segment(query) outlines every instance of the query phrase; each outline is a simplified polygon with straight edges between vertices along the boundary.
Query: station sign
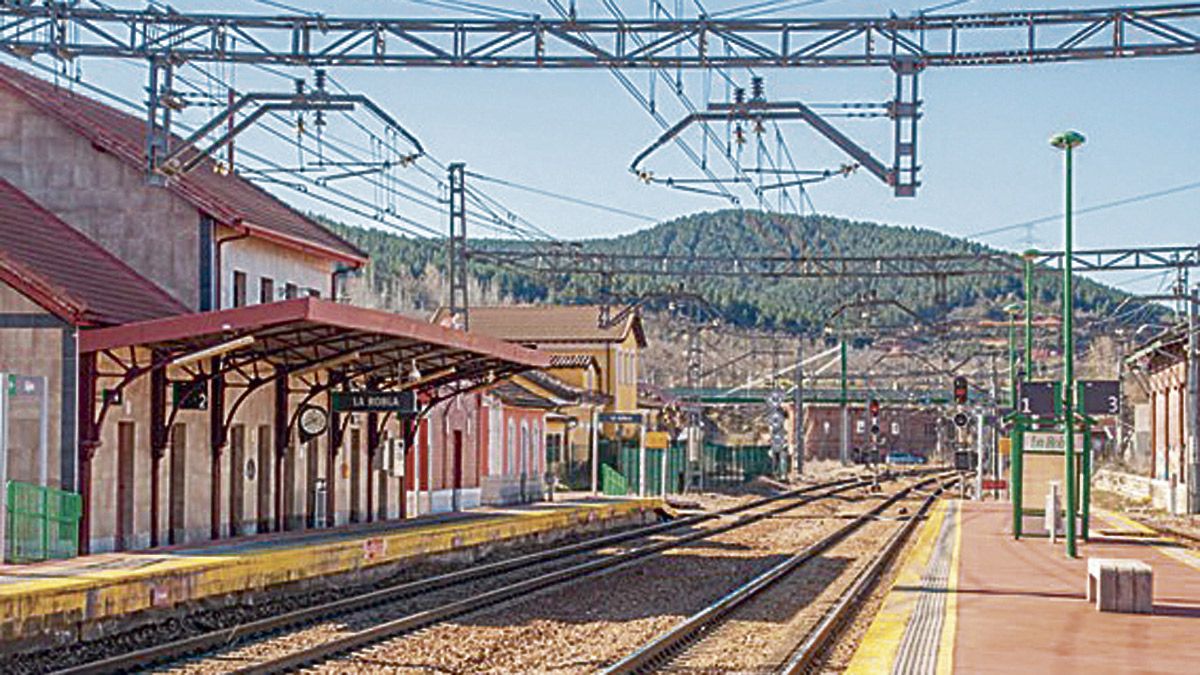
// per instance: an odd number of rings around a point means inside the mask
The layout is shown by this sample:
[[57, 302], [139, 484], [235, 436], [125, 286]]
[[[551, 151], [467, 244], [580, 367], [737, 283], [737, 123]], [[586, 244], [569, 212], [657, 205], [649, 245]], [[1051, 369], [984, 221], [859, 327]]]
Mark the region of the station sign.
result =
[[1056, 401], [1057, 397], [1058, 383], [1054, 382], [1027, 382], [1020, 382], [1017, 404], [1017, 412], [1022, 415], [1040, 418], [1055, 418], [1057, 410]]
[[659, 431], [647, 432], [645, 436], [645, 447], [652, 449], [666, 449], [669, 445], [670, 437], [667, 432]]
[[206, 384], [198, 379], [191, 381], [180, 381], [172, 382], [172, 400], [175, 407], [180, 410], [208, 410], [208, 393]]
[[336, 412], [395, 412], [402, 415], [414, 415], [418, 412], [415, 392], [411, 390], [403, 391], [370, 391], [348, 392], [332, 392], [332, 409]]
[[1082, 381], [1078, 383], [1080, 400], [1083, 413], [1087, 415], [1116, 415], [1120, 413], [1121, 405], [1119, 381]]
[[[1026, 432], [1023, 436], [1022, 450], [1030, 452], [1059, 453], [1065, 452], [1065, 441], [1063, 432]], [[1082, 433], [1077, 432], [1074, 436], [1074, 446], [1077, 452], [1083, 449], [1084, 438]]]
[[643, 419], [641, 413], [626, 413], [615, 412], [611, 413], [601, 413], [597, 416], [598, 422], [602, 423], [623, 424], [631, 424], [638, 425], [642, 424]]

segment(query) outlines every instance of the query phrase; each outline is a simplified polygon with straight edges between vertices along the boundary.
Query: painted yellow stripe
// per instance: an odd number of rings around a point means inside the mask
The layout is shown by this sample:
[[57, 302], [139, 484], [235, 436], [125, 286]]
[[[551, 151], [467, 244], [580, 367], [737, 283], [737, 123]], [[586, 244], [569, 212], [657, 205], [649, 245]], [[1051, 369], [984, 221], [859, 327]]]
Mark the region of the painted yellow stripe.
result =
[[846, 675], [874, 675], [890, 672], [908, 623], [914, 610], [919, 593], [910, 591], [896, 591], [897, 587], [917, 588], [934, 550], [937, 538], [946, 516], [947, 502], [939, 502], [920, 530], [918, 538], [903, 564], [879, 611], [874, 618], [859, 645], [846, 671]]
[[953, 672], [954, 653], [957, 631], [957, 595], [962, 533], [962, 507], [961, 502], [956, 509], [954, 527], [954, 542], [950, 567], [947, 579], [947, 591], [944, 617], [941, 631], [936, 671], [940, 675], [947, 675]]
[[[1139, 533], [1150, 534], [1156, 534], [1155, 530], [1122, 514], [1104, 509], [1094, 509], [1100, 516], [1108, 521]], [[1153, 548], [1164, 554], [1193, 568], [1200, 569], [1200, 555], [1189, 549], [1161, 546], [1153, 546]]]
[[626, 516], [660, 506], [657, 499], [636, 499], [594, 504], [579, 504], [522, 511], [484, 510], [496, 516], [467, 522], [420, 525], [391, 533], [367, 534], [322, 544], [288, 546], [238, 554], [212, 555], [149, 554], [119, 555], [112, 559], [138, 563], [138, 568], [87, 569], [87, 558], [28, 569], [32, 575], [54, 570], [71, 576], [33, 578], [0, 585], [0, 634], [7, 638], [19, 637], [24, 629], [39, 630], [45, 620], [89, 621], [141, 611], [157, 605], [168, 605], [357, 570], [406, 558], [442, 552]]

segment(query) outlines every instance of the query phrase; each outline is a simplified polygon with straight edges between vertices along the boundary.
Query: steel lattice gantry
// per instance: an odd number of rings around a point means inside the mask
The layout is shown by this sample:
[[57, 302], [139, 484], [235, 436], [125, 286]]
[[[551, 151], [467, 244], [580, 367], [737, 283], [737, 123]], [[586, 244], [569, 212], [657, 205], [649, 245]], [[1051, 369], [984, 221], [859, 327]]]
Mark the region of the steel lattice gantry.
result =
[[[676, 276], [740, 277], [749, 276], [808, 279], [829, 278], [943, 278], [988, 275], [1022, 275], [1026, 259], [1010, 253], [982, 250], [974, 254], [850, 256], [817, 255], [803, 256], [722, 256], [662, 255], [592, 252], [571, 244], [554, 244], [528, 248], [473, 248], [469, 256], [476, 261], [498, 263], [536, 273], [561, 274]], [[1199, 245], [1074, 251], [1073, 269], [1078, 273], [1139, 270], [1185, 270], [1200, 266], [1200, 249]], [[1045, 273], [1061, 272], [1062, 252], [1031, 251], [1026, 256], [1037, 271]]]
[[1200, 15], [1200, 3], [1170, 5], [877, 17], [648, 20], [407, 18], [352, 18], [195, 13], [85, 8], [61, 1], [41, 5], [13, 2], [0, 7], [0, 48], [24, 57], [46, 54], [59, 58], [86, 56], [156, 60], [264, 63], [293, 66], [347, 66], [575, 68], [847, 67], [894, 67], [899, 62], [916, 62], [920, 67], [993, 65], [1200, 53], [1200, 38], [1195, 24]]

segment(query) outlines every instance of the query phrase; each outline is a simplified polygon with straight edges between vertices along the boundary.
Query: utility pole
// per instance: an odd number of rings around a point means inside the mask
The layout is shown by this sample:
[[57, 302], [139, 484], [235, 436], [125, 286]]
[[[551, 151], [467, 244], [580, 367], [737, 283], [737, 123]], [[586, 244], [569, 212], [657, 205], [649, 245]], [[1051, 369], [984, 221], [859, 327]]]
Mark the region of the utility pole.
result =
[[[696, 396], [696, 400], [687, 406], [686, 413], [687, 427], [686, 444], [686, 490], [703, 489], [703, 451], [700, 403], [699, 396]], [[686, 384], [694, 396], [701, 386], [702, 360], [702, 343], [700, 337], [700, 328], [693, 323], [688, 332]]]
[[792, 477], [797, 478], [803, 474], [804, 455], [805, 449], [805, 418], [803, 402], [803, 337], [797, 342], [796, 351], [796, 361], [795, 384], [793, 392], [793, 446]]
[[466, 227], [467, 223], [465, 181], [465, 163], [457, 162], [449, 165], [448, 169], [449, 185], [449, 230], [447, 267], [449, 286], [449, 310], [451, 319], [458, 322], [458, 327], [465, 331], [469, 329], [467, 253], [467, 238]]
[[1200, 368], [1198, 349], [1197, 322], [1198, 303], [1200, 303], [1200, 285], [1190, 292], [1188, 313], [1187, 370], [1187, 382], [1188, 392], [1187, 401], [1188, 447], [1187, 499], [1188, 512], [1193, 514], [1200, 513], [1200, 487], [1197, 483], [1200, 478], [1200, 407]]
[[840, 460], [843, 465], [849, 464], [849, 431], [850, 427], [849, 423], [847, 369], [847, 343], [843, 334], [840, 342], [841, 388], [840, 404], [841, 410]]

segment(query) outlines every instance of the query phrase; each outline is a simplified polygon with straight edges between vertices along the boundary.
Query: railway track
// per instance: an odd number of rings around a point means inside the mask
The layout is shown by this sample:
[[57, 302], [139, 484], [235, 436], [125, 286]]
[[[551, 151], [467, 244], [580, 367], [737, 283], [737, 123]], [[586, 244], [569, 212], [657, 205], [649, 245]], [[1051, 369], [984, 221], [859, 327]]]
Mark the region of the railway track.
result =
[[[944, 489], [943, 477], [934, 477], [902, 489], [824, 537], [758, 575], [660, 635], [606, 669], [606, 673], [624, 675], [657, 671], [702, 672], [714, 670], [715, 662], [735, 668], [728, 660], [751, 648], [754, 641], [771, 646], [772, 655], [762, 655], [773, 672], [792, 674], [807, 672], [826, 649], [858, 605], [867, 596], [914, 529]], [[841, 549], [853, 536], [865, 537], [868, 524], [877, 523], [889, 513], [902, 524], [883, 539], [883, 546], [865, 544], [876, 551], [862, 556], [867, 561], [856, 570], [849, 567], [823, 574], [830, 589], [844, 576], [848, 581], [821, 613], [811, 619], [807, 628], [795, 638], [792, 648], [780, 650], [778, 642], [789, 639], [784, 634], [797, 631], [785, 620], [800, 610], [805, 590], [785, 587], [817, 560]], [[744, 629], [723, 630], [727, 621], [737, 615], [759, 617], [758, 625], [770, 617], [780, 635], [763, 636], [761, 627], [755, 625], [749, 637]], [[898, 506], [928, 485], [932, 487], [912, 514], [901, 511]], [[819, 608], [816, 599], [827, 594], [817, 591], [809, 599], [809, 608]], [[814, 577], [823, 575], [812, 569]]]
[[849, 478], [810, 486], [709, 513], [699, 514], [539, 552], [380, 589], [246, 623], [235, 628], [212, 631], [57, 671], [63, 673], [92, 673], [129, 672], [210, 653], [255, 639], [267, 638], [293, 628], [332, 619], [441, 590], [534, 569], [542, 565], [596, 552], [615, 546], [700, 526], [704, 529], [566, 567], [428, 609], [317, 645], [247, 667], [243, 672], [282, 672], [339, 653], [528, 593], [610, 568], [706, 537], [710, 537], [869, 484], [868, 480]]

